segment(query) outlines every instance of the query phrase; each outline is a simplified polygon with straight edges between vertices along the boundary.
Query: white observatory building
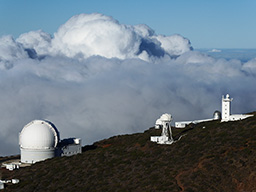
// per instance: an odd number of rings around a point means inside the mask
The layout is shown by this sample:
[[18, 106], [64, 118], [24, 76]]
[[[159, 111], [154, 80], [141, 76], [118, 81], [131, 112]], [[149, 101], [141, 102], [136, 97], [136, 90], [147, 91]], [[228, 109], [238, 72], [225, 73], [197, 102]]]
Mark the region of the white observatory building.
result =
[[172, 133], [171, 126], [172, 117], [171, 114], [164, 113], [160, 118], [156, 120], [155, 127], [157, 129], [162, 129], [162, 131], [161, 136], [151, 136], [150, 140], [153, 142], [157, 142], [159, 144], [172, 144], [174, 141], [172, 137]]
[[25, 125], [19, 135], [19, 142], [21, 154], [21, 163], [35, 163], [41, 161], [58, 156], [68, 156], [80, 153], [82, 152], [81, 140], [77, 138], [71, 138], [60, 141], [59, 133], [57, 129], [54, 124], [48, 121], [44, 120], [35, 120]]
[[216, 110], [213, 114], [213, 118], [200, 120], [186, 121], [179, 122], [175, 122], [175, 127], [178, 128], [185, 128], [187, 125], [192, 124], [196, 124], [200, 123], [205, 122], [216, 120], [220, 120], [221, 118], [221, 112], [220, 112]]
[[226, 97], [222, 96], [222, 111], [221, 122], [233, 121], [242, 120], [249, 117], [253, 116], [253, 115], [237, 114], [235, 114], [231, 115], [231, 101], [233, 101], [233, 98], [230, 98], [229, 94], [227, 94]]
[[214, 112], [213, 117], [214, 118], [209, 119], [197, 120], [189, 121], [175, 122], [175, 127], [178, 128], [184, 128], [188, 125], [192, 123], [193, 124], [195, 124], [209, 121], [216, 120], [221, 120], [221, 122], [233, 121], [242, 120], [249, 117], [253, 116], [254, 115], [236, 114], [231, 115], [231, 101], [234, 99], [229, 97], [231, 96], [228, 94], [226, 94], [226, 97], [222, 96], [222, 105], [221, 103], [222, 110], [221, 112], [217, 111]]

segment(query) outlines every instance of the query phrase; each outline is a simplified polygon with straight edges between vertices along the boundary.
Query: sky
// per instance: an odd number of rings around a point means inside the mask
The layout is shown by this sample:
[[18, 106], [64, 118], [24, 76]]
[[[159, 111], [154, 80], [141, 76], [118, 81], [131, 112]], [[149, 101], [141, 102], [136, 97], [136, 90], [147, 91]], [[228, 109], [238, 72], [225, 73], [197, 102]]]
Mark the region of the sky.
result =
[[137, 0], [132, 0], [128, 1], [122, 0], [96, 0], [92, 1], [86, 0], [46, 0], [42, 1], [38, 0], [0, 0], [0, 36], [9, 34], [17, 38], [20, 34], [34, 30], [42, 30], [53, 35], [57, 30], [59, 26], [63, 24], [74, 15], [84, 13], [101, 13], [117, 19], [120, 23], [132, 25], [141, 24], [146, 24], [158, 34], [166, 35], [179, 34], [189, 39], [192, 43], [194, 48], [256, 48], [256, 40], [255, 36], [256, 32], [256, 14], [255, 9], [256, 5], [256, 1], [252, 0], [216, 0], [212, 1], [208, 0], [163, 0], [159, 1]]
[[[19, 153], [19, 133], [26, 124], [35, 119], [45, 119], [51, 121], [59, 130], [61, 139], [69, 137], [81, 137], [83, 146], [116, 135], [142, 132], [154, 126], [156, 120], [164, 113], [170, 113], [173, 118], [173, 123], [179, 121], [205, 119], [211, 118], [214, 110], [221, 110], [221, 96], [227, 94], [234, 98], [232, 102], [232, 114], [248, 113], [256, 110], [256, 86], [256, 54], [255, 47], [254, 8], [256, 4], [252, 1], [187, 1], [183, 0], [175, 1], [71, 1], [24, 1], [0, 0], [0, 91], [0, 156]], [[216, 48], [203, 51], [196, 48]], [[241, 48], [227, 50], [221, 48]]]

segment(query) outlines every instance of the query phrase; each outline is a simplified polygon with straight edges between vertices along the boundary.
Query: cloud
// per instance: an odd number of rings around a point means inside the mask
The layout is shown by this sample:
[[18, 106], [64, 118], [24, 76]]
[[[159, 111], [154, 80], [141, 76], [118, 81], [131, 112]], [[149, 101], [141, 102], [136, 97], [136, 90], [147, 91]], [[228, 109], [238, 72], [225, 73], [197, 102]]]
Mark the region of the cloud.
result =
[[250, 75], [256, 76], [256, 58], [253, 59], [247, 62], [243, 65], [242, 69]]
[[8, 69], [12, 67], [13, 67], [13, 61], [28, 57], [27, 52], [23, 49], [22, 45], [18, 43], [10, 36], [4, 36], [0, 38], [0, 69]]
[[189, 40], [185, 38], [178, 34], [170, 36], [166, 36], [160, 35], [156, 36], [156, 39], [161, 43], [161, 47], [171, 56], [178, 56], [193, 49]]
[[[151, 57], [161, 57], [165, 55], [173, 56], [177, 56], [192, 49], [189, 40], [186, 39], [179, 35], [167, 36], [161, 36], [155, 35], [154, 31], [145, 25], [139, 25], [133, 26], [121, 24], [116, 20], [111, 17], [96, 13], [94, 14], [84, 14], [76, 15], [71, 18], [64, 24], [60, 27], [53, 37], [50, 50], [49, 47], [50, 40], [49, 36], [41, 31], [33, 32], [23, 35], [17, 40], [22, 43], [27, 47], [33, 48], [40, 54], [44, 50], [48, 49], [50, 55], [63, 55], [69, 57], [87, 58], [91, 56], [102, 56], [108, 58], [117, 58], [121, 59], [138, 58], [147, 60]], [[36, 43], [36, 47], [31, 47], [35, 45]]]
[[18, 139], [18, 132], [29, 122], [35, 119], [47, 119], [53, 122], [59, 130], [61, 138], [72, 137], [81, 137], [84, 145], [89, 144], [101, 139], [116, 135], [143, 131], [153, 125], [156, 119], [163, 113], [171, 113], [174, 121], [210, 118], [216, 109], [220, 110], [220, 103], [221, 95], [228, 93], [234, 98], [232, 107], [233, 113], [243, 113], [255, 110], [255, 59], [244, 63], [238, 60], [215, 59], [203, 53], [192, 50], [189, 40], [179, 35], [169, 36], [159, 36], [152, 29], [145, 25], [130, 26], [122, 24], [110, 17], [99, 14], [81, 14], [73, 17], [59, 28], [57, 32], [52, 36], [42, 31], [32, 31], [21, 35], [16, 41], [10, 36], [0, 37], [0, 90], [0, 119], [1, 123], [0, 136], [0, 155], [19, 154]]
[[[43, 30], [40, 30], [36, 31], [31, 31], [27, 33], [21, 34], [17, 40], [16, 41], [21, 44], [23, 45], [23, 46], [26, 50], [30, 50], [30, 53], [33, 53], [33, 49], [35, 51], [34, 53], [41, 56], [48, 54], [49, 54], [49, 47], [51, 46], [51, 42], [52, 38], [51, 38], [50, 34], [47, 33], [42, 31]], [[35, 57], [35, 55], [30, 55], [31, 57]]]
[[134, 31], [128, 26], [119, 24], [117, 21], [110, 17], [104, 15], [98, 14], [90, 14], [92, 15], [80, 14], [82, 15], [77, 15], [68, 20], [66, 23], [59, 28], [57, 33], [55, 33], [54, 38], [52, 44], [52, 51], [57, 54], [57, 53], [61, 53], [69, 57], [73, 57], [79, 55], [85, 58], [89, 57], [93, 55], [98, 55], [103, 56], [109, 58], [115, 57], [123, 59], [134, 56], [138, 50], [139, 44], [138, 37]]

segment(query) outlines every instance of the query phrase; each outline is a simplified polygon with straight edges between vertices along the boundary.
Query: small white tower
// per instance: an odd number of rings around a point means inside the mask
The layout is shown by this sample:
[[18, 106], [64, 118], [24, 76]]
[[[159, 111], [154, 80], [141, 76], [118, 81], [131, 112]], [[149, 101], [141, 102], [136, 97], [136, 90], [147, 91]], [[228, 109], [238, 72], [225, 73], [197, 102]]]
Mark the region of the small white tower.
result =
[[251, 114], [231, 114], [231, 102], [233, 99], [234, 98], [230, 98], [229, 94], [227, 94], [225, 99], [223, 95], [222, 98], [222, 118], [221, 122], [234, 121], [246, 119], [246, 118], [254, 116]]
[[231, 113], [231, 109], [230, 105], [231, 107], [231, 102], [233, 99], [234, 98], [230, 98], [229, 94], [227, 94], [225, 99], [223, 95], [222, 98], [222, 114], [221, 112], [222, 116], [222, 121], [229, 121]]
[[172, 137], [171, 125], [170, 124], [172, 120], [172, 116], [169, 114], [165, 113], [159, 118], [161, 119], [157, 119], [155, 127], [157, 129], [162, 128], [162, 131], [161, 136], [152, 136], [151, 139], [152, 142], [157, 142], [159, 144], [172, 144], [174, 141]]

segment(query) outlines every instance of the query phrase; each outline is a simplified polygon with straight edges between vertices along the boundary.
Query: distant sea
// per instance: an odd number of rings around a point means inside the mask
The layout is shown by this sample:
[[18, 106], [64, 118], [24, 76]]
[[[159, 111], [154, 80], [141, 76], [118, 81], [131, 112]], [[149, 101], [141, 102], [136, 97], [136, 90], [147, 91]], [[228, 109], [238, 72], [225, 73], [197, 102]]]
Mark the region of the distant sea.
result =
[[218, 59], [221, 58], [228, 59], [226, 60], [236, 59], [242, 61], [242, 62], [246, 62], [252, 59], [256, 58], [256, 49], [195, 49], [195, 51], [203, 52], [204, 53]]

